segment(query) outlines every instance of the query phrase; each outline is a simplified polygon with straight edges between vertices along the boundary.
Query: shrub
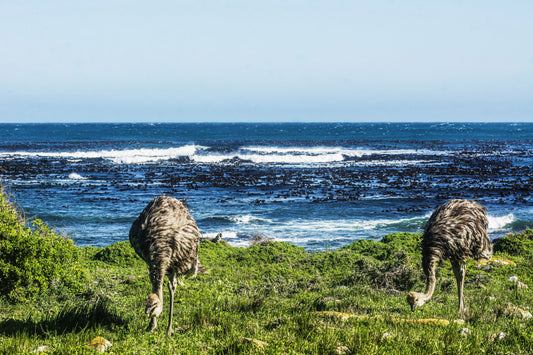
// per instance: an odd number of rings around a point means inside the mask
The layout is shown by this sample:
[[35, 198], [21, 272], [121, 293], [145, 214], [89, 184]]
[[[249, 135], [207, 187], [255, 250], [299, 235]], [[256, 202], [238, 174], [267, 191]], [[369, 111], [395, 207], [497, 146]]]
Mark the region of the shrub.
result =
[[533, 248], [533, 229], [528, 229], [516, 234], [510, 234], [502, 238], [498, 239], [494, 241], [494, 251], [504, 253], [513, 256], [526, 256], [530, 255]]
[[379, 241], [361, 239], [357, 240], [333, 253], [325, 255], [319, 264], [330, 270], [333, 265], [342, 272], [335, 277], [340, 284], [350, 286], [365, 284], [374, 288], [394, 292], [403, 292], [412, 288], [420, 279], [419, 265], [421, 257], [421, 234], [405, 233], [394, 233], [385, 236]]
[[247, 248], [247, 252], [250, 263], [255, 264], [255, 263], [276, 264], [290, 264], [299, 260], [304, 259], [309, 257], [309, 255], [304, 248], [289, 243], [268, 241], [263, 243], [253, 245]]
[[373, 240], [359, 239], [346, 246], [342, 247], [341, 250], [350, 250], [357, 254], [368, 256], [379, 260], [383, 260], [387, 259], [392, 252], [392, 248], [389, 246], [380, 242], [377, 242]]
[[62, 283], [68, 288], [74, 290], [79, 290], [86, 277], [84, 272], [79, 263], [80, 256], [79, 251], [72, 241], [58, 234], [40, 220], [34, 220], [29, 227], [23, 221], [19, 214], [6, 200], [0, 189], [0, 296], [4, 297], [11, 302], [23, 301], [34, 298], [38, 295], [48, 290], [52, 285], [56, 286]]
[[395, 233], [389, 234], [383, 237], [380, 242], [388, 245], [398, 250], [402, 250], [410, 256], [420, 256], [422, 251], [421, 243], [423, 234], [419, 233], [411, 233], [405, 232], [403, 233]]
[[124, 267], [132, 266], [143, 261], [136, 253], [128, 241], [121, 241], [110, 245], [100, 250], [94, 255], [94, 259], [118, 265]]
[[359, 254], [372, 257], [380, 261], [390, 260], [393, 255], [399, 251], [403, 252], [413, 259], [417, 259], [421, 258], [421, 244], [422, 234], [408, 233], [393, 233], [385, 236], [378, 242], [373, 240], [363, 239], [357, 240], [350, 244], [341, 248], [345, 250], [347, 249]]

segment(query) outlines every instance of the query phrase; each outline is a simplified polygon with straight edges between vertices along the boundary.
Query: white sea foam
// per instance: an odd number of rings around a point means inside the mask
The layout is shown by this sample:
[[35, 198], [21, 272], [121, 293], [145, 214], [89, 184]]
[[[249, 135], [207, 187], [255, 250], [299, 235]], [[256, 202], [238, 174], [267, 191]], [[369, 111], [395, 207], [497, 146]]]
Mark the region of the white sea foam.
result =
[[286, 223], [274, 223], [277, 225], [272, 229], [286, 229], [298, 232], [312, 231], [314, 232], [318, 231], [326, 233], [344, 231], [348, 232], [353, 231], [360, 231], [380, 229], [399, 224], [405, 224], [410, 222], [419, 223], [425, 218], [422, 217], [413, 217], [415, 218], [399, 219], [379, 219], [371, 220], [355, 219], [351, 220], [347, 219], [331, 220], [312, 220], [298, 219], [290, 221]]
[[116, 150], [87, 151], [85, 152], [80, 151], [72, 152], [27, 152], [23, 151], [15, 152], [0, 152], [0, 157], [8, 157], [12, 156], [21, 157], [43, 157], [69, 159], [106, 159], [118, 164], [138, 164], [155, 162], [163, 160], [175, 159], [181, 157], [194, 156], [200, 150], [206, 149], [206, 147], [194, 145], [186, 145], [181, 147], [162, 149], [154, 149], [144, 148], [138, 149]]
[[399, 166], [426, 165], [441, 165], [447, 163], [442, 163], [433, 161], [421, 160], [374, 160], [372, 161], [357, 162], [355, 165], [360, 166]]
[[[415, 154], [436, 155], [445, 154], [445, 152], [432, 151], [426, 150], [381, 150], [353, 149], [338, 147], [278, 147], [274, 146], [264, 147], [255, 147], [252, 146], [239, 149], [239, 151], [232, 154], [198, 154], [191, 157], [192, 160], [202, 163], [218, 163], [236, 158], [247, 161], [260, 164], [313, 164], [342, 162], [348, 157], [359, 157], [375, 155], [406, 155]], [[360, 163], [366, 165], [411, 165], [415, 164], [426, 163], [426, 161], [416, 160], [418, 161], [400, 160], [388, 161], [381, 160]]]
[[164, 149], [136, 149], [116, 151], [116, 150], [96, 152], [98, 153], [94, 157], [108, 159], [118, 164], [138, 164], [155, 162], [164, 160], [175, 159], [181, 157], [189, 157], [195, 154], [198, 150], [205, 149], [205, 147], [190, 145], [180, 147]]
[[275, 155], [247, 154], [239, 154], [224, 155], [220, 154], [210, 155], [196, 155], [190, 158], [196, 162], [201, 163], [219, 163], [237, 158], [246, 161], [250, 161], [257, 164], [314, 164], [327, 163], [340, 162], [344, 160], [344, 158], [341, 154], [322, 156], [298, 155]]
[[340, 162], [344, 160], [344, 156], [339, 153], [335, 154], [315, 155], [280, 155], [276, 154], [268, 155], [255, 154], [243, 155], [239, 155], [239, 158], [246, 160], [250, 160], [255, 163], [264, 163], [297, 164], [314, 164], [327, 163]]
[[[289, 222], [284, 226], [296, 231], [318, 231], [329, 232], [370, 230], [381, 229], [401, 224], [405, 225], [410, 223], [419, 224], [422, 228], [430, 214], [424, 216], [402, 219], [386, 219], [364, 220], [360, 219], [348, 220], [304, 220], [300, 219]], [[494, 231], [505, 229], [510, 224], [517, 220], [512, 213], [504, 216], [488, 216], [489, 224], [489, 230]]]
[[[286, 222], [274, 221], [263, 229], [251, 223], [239, 225], [237, 231], [233, 230], [223, 231], [223, 238], [229, 243], [234, 246], [249, 246], [248, 236], [259, 233], [276, 241], [284, 241], [299, 244], [304, 244], [323, 241], [323, 242], [334, 243], [338, 241], [344, 241], [348, 238], [352, 238], [359, 233], [369, 231], [382, 229], [392, 227], [397, 224], [409, 222], [422, 224], [424, 219], [423, 217], [406, 219], [388, 219], [366, 220], [355, 219], [353, 220], [346, 219], [332, 220], [313, 220], [299, 219]], [[204, 237], [214, 238], [217, 233], [204, 233]]]
[[340, 153], [310, 154], [306, 154], [301, 151], [292, 151], [292, 154], [288, 149], [285, 151], [277, 151], [276, 149], [264, 148], [258, 150], [246, 148], [243, 148], [232, 154], [196, 154], [190, 157], [196, 162], [203, 163], [219, 163], [235, 159], [239, 159], [245, 161], [250, 161], [254, 163], [261, 164], [313, 164], [339, 162], [345, 160], [344, 156]]
[[245, 215], [241, 216], [234, 216], [230, 217], [230, 220], [237, 224], [249, 224], [268, 223], [272, 223], [272, 220], [264, 218], [257, 217], [250, 215]]
[[[412, 155], [416, 154], [433, 155], [445, 154], [446, 152], [423, 150], [397, 149], [386, 150], [354, 149], [339, 147], [279, 147], [275, 146], [259, 147], [250, 146], [241, 148], [234, 152], [225, 154], [209, 152], [208, 147], [197, 145], [185, 145], [180, 147], [162, 149], [158, 148], [142, 148], [138, 149], [62, 152], [28, 152], [24, 151], [12, 152], [0, 152], [0, 157], [43, 157], [76, 160], [89, 159], [105, 159], [117, 164], [142, 164], [158, 162], [183, 157], [187, 157], [198, 163], [220, 163], [234, 159], [238, 159], [260, 164], [287, 164], [300, 165], [342, 162], [347, 157], [359, 157], [375, 155]], [[418, 164], [425, 161], [395, 160], [391, 161], [377, 160], [361, 163], [368, 165], [393, 165]]]
[[240, 150], [260, 153], [266, 155], [310, 155], [314, 156], [335, 155], [339, 155], [337, 154], [353, 157], [360, 157], [372, 155], [410, 155], [408, 154], [417, 155], [439, 155], [450, 154], [445, 151], [440, 151], [408, 149], [403, 149], [377, 150], [358, 148], [330, 147], [283, 147], [271, 146], [267, 147], [257, 146], [250, 146], [248, 147], [244, 147]]
[[[377, 219], [373, 220], [353, 219], [344, 219], [316, 220], [298, 219], [285, 222], [260, 218], [248, 215], [230, 218], [238, 225], [238, 230], [230, 230], [223, 232], [223, 237], [233, 246], [248, 246], [250, 241], [244, 236], [260, 233], [277, 241], [283, 241], [300, 244], [305, 244], [310, 242], [325, 241], [332, 243], [350, 238], [361, 233], [369, 233], [369, 237], [374, 230], [380, 236], [379, 230], [388, 229], [397, 229], [399, 225], [411, 230], [415, 228], [422, 232], [423, 227], [430, 214], [422, 216], [400, 219]], [[489, 216], [489, 231], [493, 232], [503, 230], [516, 219], [512, 213], [504, 216]], [[266, 221], [270, 224], [262, 229], [253, 221]], [[215, 237], [217, 233], [205, 233], [204, 236]]]
[[488, 219], [489, 225], [488, 227], [490, 231], [496, 231], [501, 230], [506, 228], [506, 226], [512, 223], [516, 220], [515, 216], [511, 213], [503, 216], [490, 216], [489, 214]]
[[[329, 147], [278, 147], [274, 146], [266, 147], [258, 147], [250, 146], [245, 147], [240, 150], [243, 154], [238, 155], [239, 159], [250, 160], [256, 163], [271, 163], [294, 164], [312, 164], [342, 162], [347, 158], [360, 158], [365, 156], [380, 155], [440, 155], [447, 154], [447, 152], [439, 151], [404, 149], [376, 150], [357, 148]], [[415, 164], [426, 163], [425, 161], [421, 161], [397, 160], [391, 161], [377, 160], [360, 163], [366, 165], [411, 165]]]
[[101, 157], [112, 161], [118, 164], [137, 164], [148, 163], [190, 156], [196, 153], [197, 150], [202, 148], [192, 145], [188, 145], [183, 147], [163, 149], [138, 149], [118, 151], [103, 151]]
[[68, 178], [74, 180], [83, 180], [86, 178], [76, 173], [72, 173], [70, 174], [69, 174]]

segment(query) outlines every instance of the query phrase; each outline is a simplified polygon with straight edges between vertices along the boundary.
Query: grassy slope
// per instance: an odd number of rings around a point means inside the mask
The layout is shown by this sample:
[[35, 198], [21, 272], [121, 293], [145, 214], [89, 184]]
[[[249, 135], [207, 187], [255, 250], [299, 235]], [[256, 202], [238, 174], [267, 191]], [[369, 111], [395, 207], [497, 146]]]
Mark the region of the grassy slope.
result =
[[[143, 313], [143, 300], [151, 289], [146, 265], [134, 255], [127, 242], [120, 242], [105, 248], [81, 248], [82, 264], [88, 275], [83, 291], [76, 294], [61, 287], [52, 287], [34, 301], [14, 304], [0, 300], [0, 353], [28, 353], [45, 344], [55, 353], [94, 353], [86, 346], [95, 336], [102, 336], [114, 343], [107, 353], [161, 354], [226, 353], [320, 354], [337, 353], [342, 350], [346, 353], [528, 353], [533, 347], [533, 320], [522, 320], [504, 313], [509, 303], [524, 308], [533, 305], [533, 297], [529, 289], [517, 289], [508, 278], [513, 275], [533, 288], [533, 266], [532, 249], [518, 251], [516, 256], [498, 255], [515, 261], [517, 266], [496, 265], [487, 272], [476, 268], [473, 262], [468, 263], [465, 291], [469, 311], [464, 325], [453, 324], [441, 326], [397, 322], [396, 318], [431, 318], [456, 319], [457, 300], [455, 283], [449, 263], [445, 262], [439, 270], [438, 285], [433, 299], [415, 313], [411, 313], [405, 300], [407, 291], [424, 289], [420, 264], [419, 235], [404, 233], [385, 237], [381, 242], [360, 241], [338, 250], [311, 254], [291, 244], [271, 242], [246, 248], [234, 248], [223, 244], [201, 243], [200, 258], [210, 273], [185, 280], [185, 286], [178, 289], [174, 317], [175, 334], [171, 339], [166, 336], [168, 309], [168, 293], [165, 288], [166, 304], [157, 330], [151, 334], [144, 331], [148, 323]], [[366, 315], [369, 318], [343, 320], [314, 313], [327, 310]], [[503, 331], [508, 335], [500, 341], [489, 342], [489, 336]], [[465, 326], [471, 330], [471, 336], [462, 336], [457, 331]], [[528, 231], [525, 240], [533, 239], [533, 234]], [[259, 340], [267, 344], [255, 343], [249, 339]]]

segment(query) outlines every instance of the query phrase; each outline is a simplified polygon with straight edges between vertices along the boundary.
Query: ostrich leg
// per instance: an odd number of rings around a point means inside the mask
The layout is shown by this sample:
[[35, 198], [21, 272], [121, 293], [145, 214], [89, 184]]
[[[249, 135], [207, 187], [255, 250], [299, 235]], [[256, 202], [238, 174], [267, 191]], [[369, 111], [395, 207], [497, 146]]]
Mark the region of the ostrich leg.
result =
[[465, 306], [464, 295], [463, 291], [466, 268], [466, 263], [463, 261], [452, 260], [451, 262], [454, 274], [456, 278], [458, 291], [459, 311], [460, 314], [463, 315], [465, 310]]
[[168, 285], [170, 297], [170, 307], [169, 322], [167, 332], [168, 336], [172, 336], [174, 332], [172, 327], [173, 315], [174, 301], [174, 297], [175, 291], [177, 287], [177, 277], [175, 272], [172, 272], [169, 276]]

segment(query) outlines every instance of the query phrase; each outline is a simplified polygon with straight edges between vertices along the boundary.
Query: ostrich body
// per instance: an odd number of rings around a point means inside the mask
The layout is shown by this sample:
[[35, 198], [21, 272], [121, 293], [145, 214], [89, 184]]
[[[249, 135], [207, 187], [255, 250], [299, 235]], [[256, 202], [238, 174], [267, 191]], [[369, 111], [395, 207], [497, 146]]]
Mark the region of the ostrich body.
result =
[[426, 278], [426, 289], [424, 293], [410, 292], [407, 298], [413, 312], [417, 306], [421, 306], [432, 297], [435, 287], [436, 278], [435, 273], [438, 262], [442, 260], [450, 260], [457, 283], [460, 315], [464, 313], [465, 305], [463, 291], [466, 266], [466, 260], [470, 258], [475, 260], [484, 259], [490, 259], [492, 255], [492, 250], [487, 232], [488, 222], [486, 208], [474, 201], [454, 199], [437, 208], [430, 217], [425, 227], [422, 243], [422, 265]]
[[174, 295], [178, 282], [183, 285], [182, 276], [189, 274], [197, 275], [199, 262], [198, 253], [200, 234], [196, 223], [189, 213], [187, 208], [179, 201], [173, 198], [162, 195], [151, 201], [133, 223], [129, 233], [129, 240], [136, 253], [148, 264], [150, 279], [152, 286], [152, 292], [146, 299], [146, 315], [151, 318], [147, 331], [153, 331], [157, 325], [157, 317], [161, 314], [163, 307], [163, 287], [164, 277], [168, 275], [168, 286], [170, 294], [170, 312], [167, 333], [173, 335], [172, 322], [173, 315]]

